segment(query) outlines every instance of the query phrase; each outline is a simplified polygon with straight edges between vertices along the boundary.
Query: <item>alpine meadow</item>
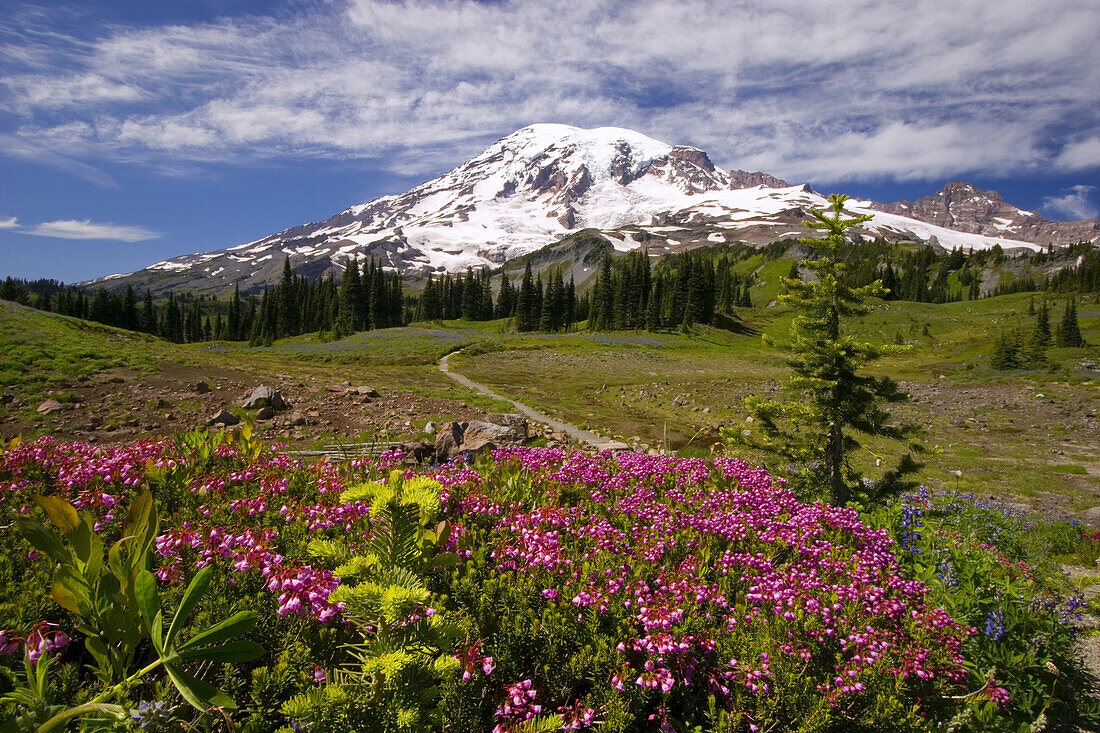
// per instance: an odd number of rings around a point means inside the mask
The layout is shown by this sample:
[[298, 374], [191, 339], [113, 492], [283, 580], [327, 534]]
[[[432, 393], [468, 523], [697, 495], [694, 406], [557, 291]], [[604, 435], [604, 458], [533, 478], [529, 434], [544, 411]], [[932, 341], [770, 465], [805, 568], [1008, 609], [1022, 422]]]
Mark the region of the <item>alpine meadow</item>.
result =
[[1069, 1], [921, 3], [907, 9], [860, 0], [840, 8], [763, 2], [380, 0], [82, 5], [18, 0], [0, 27], [0, 335], [0, 732], [518, 733], [1043, 732], [1100, 730], [1100, 95], [1100, 10]]

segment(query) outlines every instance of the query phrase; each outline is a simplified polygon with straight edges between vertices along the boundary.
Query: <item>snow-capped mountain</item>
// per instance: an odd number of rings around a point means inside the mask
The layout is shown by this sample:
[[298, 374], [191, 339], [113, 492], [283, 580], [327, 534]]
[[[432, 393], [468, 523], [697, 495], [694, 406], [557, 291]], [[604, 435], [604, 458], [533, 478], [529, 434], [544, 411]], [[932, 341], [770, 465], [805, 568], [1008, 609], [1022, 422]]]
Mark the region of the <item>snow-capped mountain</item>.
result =
[[[277, 280], [286, 256], [296, 271], [311, 276], [340, 271], [350, 257], [373, 258], [414, 277], [471, 266], [494, 266], [541, 248], [579, 229], [596, 229], [622, 251], [646, 246], [652, 253], [724, 242], [745, 242], [756, 245], [808, 234], [802, 223], [810, 208], [826, 206], [825, 198], [806, 186], [792, 186], [763, 172], [725, 171], [713, 165], [705, 152], [692, 147], [671, 145], [622, 128], [583, 129], [559, 124], [535, 124], [512, 133], [464, 164], [403, 194], [382, 197], [349, 208], [325, 221], [295, 227], [263, 239], [214, 252], [182, 256], [154, 264], [140, 272], [100, 279], [114, 287], [129, 283], [159, 291], [177, 287], [219, 291], [239, 282], [243, 291]], [[851, 201], [851, 212], [876, 214], [861, 232], [865, 236], [932, 241], [949, 248], [1035, 247], [1032, 229], [1013, 228], [1015, 219], [996, 231], [955, 226], [954, 220], [927, 213], [920, 200], [917, 204]]]

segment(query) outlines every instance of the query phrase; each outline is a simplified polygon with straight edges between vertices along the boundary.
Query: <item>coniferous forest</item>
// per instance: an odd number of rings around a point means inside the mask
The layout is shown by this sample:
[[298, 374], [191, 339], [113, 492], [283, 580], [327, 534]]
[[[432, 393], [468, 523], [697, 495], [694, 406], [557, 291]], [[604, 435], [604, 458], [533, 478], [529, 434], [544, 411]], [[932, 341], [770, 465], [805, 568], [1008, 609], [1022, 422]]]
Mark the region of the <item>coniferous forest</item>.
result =
[[[653, 258], [643, 249], [615, 257], [605, 252], [594, 275], [582, 284], [566, 274], [568, 266], [552, 266], [535, 276], [529, 262], [515, 282], [502, 270], [498, 280], [487, 268], [428, 276], [420, 293], [406, 292], [403, 279], [374, 260], [349, 260], [340, 280], [331, 275], [311, 280], [295, 273], [287, 257], [279, 283], [245, 295], [237, 286], [227, 299], [189, 292], [172, 292], [155, 300], [150, 292], [136, 293], [130, 285], [119, 292], [100, 287], [92, 291], [49, 280], [26, 281], [10, 278], [0, 283], [0, 297], [52, 312], [156, 335], [177, 344], [226, 339], [264, 345], [289, 336], [318, 332], [334, 339], [359, 331], [403, 325], [409, 322], [462, 319], [481, 321], [511, 318], [514, 331], [562, 332], [584, 325], [590, 330], [662, 330], [714, 323], [717, 314], [735, 315], [740, 308], [769, 305], [753, 300], [758, 274], [741, 266], [753, 257], [763, 264], [785, 258], [792, 261], [788, 277], [799, 277], [799, 263], [814, 253], [784, 240], [760, 249], [742, 245], [721, 245]], [[1063, 294], [1100, 292], [1100, 248], [1088, 243], [1011, 258], [997, 248], [975, 252], [943, 251], [931, 246], [902, 246], [881, 241], [845, 244], [845, 284], [856, 288], [881, 279], [887, 300], [939, 303], [1035, 291]], [[1001, 338], [1009, 354], [1015, 334], [1006, 332]], [[1061, 337], [1058, 344], [1075, 342], [1072, 333]]]

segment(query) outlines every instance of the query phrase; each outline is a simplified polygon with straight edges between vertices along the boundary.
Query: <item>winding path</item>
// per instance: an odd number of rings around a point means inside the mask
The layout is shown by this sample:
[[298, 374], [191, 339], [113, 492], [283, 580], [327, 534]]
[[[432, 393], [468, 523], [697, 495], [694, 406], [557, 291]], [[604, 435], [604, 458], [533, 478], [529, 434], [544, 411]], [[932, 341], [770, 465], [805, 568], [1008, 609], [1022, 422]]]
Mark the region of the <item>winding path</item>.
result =
[[444, 355], [437, 364], [439, 370], [460, 385], [474, 390], [492, 398], [510, 403], [519, 412], [534, 421], [548, 425], [554, 430], [565, 434], [600, 451], [605, 450], [619, 451], [629, 449], [626, 444], [600, 436], [591, 431], [584, 430], [575, 425], [558, 420], [509, 397], [499, 394], [488, 387], [450, 369], [449, 358], [460, 350]]

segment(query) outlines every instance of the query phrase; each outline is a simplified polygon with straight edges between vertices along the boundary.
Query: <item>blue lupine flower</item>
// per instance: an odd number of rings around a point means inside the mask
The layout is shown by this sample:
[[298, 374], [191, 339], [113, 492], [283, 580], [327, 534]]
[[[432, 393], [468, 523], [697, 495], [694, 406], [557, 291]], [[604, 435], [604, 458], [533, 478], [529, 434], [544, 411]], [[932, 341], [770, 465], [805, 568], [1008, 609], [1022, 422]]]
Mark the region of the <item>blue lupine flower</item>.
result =
[[1081, 621], [1082, 617], [1081, 610], [1090, 608], [1088, 602], [1084, 600], [1083, 596], [1073, 596], [1067, 599], [1065, 609], [1060, 612], [1060, 621], [1064, 624], [1070, 623], [1072, 620]]
[[131, 710], [130, 714], [140, 729], [145, 729], [151, 726], [155, 726], [169, 722], [171, 718], [171, 713], [166, 703], [162, 701], [151, 703], [144, 701], [140, 701], [137, 710]]
[[917, 531], [922, 525], [921, 521], [923, 514], [919, 507], [903, 504], [901, 525], [902, 529], [901, 542], [903, 549], [918, 554], [923, 554], [923, 550], [915, 546], [915, 542], [920, 539], [920, 535]]
[[1004, 613], [999, 609], [995, 609], [987, 615], [985, 631], [985, 635], [995, 642], [1000, 640], [1003, 636], [1005, 632], [1004, 621]]

